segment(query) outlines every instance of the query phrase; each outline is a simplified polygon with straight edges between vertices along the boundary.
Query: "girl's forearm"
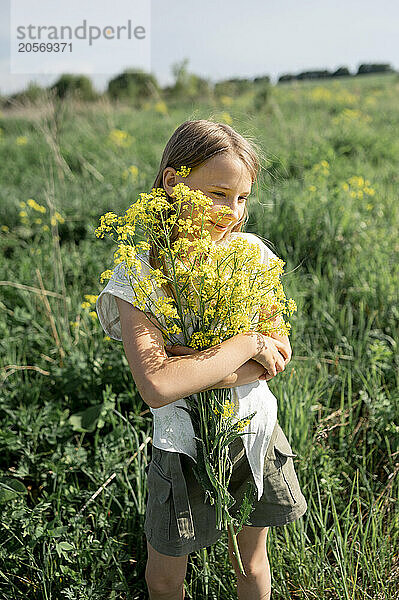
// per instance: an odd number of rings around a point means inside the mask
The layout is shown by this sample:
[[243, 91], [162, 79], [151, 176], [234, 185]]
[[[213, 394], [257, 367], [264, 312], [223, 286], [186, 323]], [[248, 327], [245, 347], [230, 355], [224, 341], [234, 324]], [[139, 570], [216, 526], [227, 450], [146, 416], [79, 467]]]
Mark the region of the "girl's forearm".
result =
[[235, 371], [216, 384], [206, 388], [203, 391], [210, 389], [219, 389], [236, 387], [257, 381], [261, 375], [265, 372], [264, 367], [258, 362], [252, 359], [250, 359]]
[[194, 354], [175, 357], [167, 357], [159, 368], [154, 370], [152, 374], [152, 389], [156, 391], [155, 395], [157, 399], [154, 408], [161, 407], [177, 400], [206, 389], [212, 389], [227, 377], [234, 379], [233, 374], [257, 353], [257, 335], [253, 332], [247, 332], [235, 336], [215, 346]]

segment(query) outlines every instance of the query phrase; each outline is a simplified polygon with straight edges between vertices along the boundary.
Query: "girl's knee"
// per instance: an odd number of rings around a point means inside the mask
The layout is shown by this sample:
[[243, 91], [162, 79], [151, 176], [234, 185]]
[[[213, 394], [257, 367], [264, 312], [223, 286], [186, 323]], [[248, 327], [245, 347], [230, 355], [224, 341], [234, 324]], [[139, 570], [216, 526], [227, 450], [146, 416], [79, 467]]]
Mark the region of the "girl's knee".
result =
[[145, 581], [150, 592], [155, 595], [159, 595], [161, 597], [177, 597], [178, 593], [184, 585], [185, 574], [169, 572], [171, 573], [161, 573], [151, 570], [146, 569], [145, 574]]
[[145, 573], [145, 580], [149, 589], [154, 595], [158, 594], [167, 598], [170, 593], [173, 598], [173, 593], [177, 593], [184, 584], [187, 566], [188, 555], [178, 557], [174, 557], [162, 554], [158, 552], [147, 542], [148, 556]]
[[[237, 540], [242, 563], [247, 576], [255, 580], [264, 570], [269, 568], [266, 546], [266, 539], [269, 528], [244, 527]], [[242, 577], [239, 570], [238, 562], [236, 558], [233, 543], [229, 533], [229, 541], [228, 545], [231, 562], [237, 575]]]
[[245, 573], [245, 576], [241, 574], [236, 560], [233, 564], [236, 575], [238, 579], [242, 580], [246, 583], [255, 582], [264, 577], [264, 573], [268, 571], [269, 567], [267, 556], [265, 556], [264, 560], [260, 561], [248, 560], [243, 559], [242, 562]]

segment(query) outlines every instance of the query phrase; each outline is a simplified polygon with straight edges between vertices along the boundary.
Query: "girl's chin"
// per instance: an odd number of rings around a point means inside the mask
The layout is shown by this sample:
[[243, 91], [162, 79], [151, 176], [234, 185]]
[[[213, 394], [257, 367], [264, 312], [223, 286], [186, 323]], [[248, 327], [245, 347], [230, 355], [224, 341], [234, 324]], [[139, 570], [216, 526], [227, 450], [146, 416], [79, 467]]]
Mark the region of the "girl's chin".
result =
[[223, 240], [228, 237], [229, 233], [229, 230], [227, 229], [225, 231], [221, 231], [219, 232], [213, 231], [211, 234], [212, 241], [219, 242]]

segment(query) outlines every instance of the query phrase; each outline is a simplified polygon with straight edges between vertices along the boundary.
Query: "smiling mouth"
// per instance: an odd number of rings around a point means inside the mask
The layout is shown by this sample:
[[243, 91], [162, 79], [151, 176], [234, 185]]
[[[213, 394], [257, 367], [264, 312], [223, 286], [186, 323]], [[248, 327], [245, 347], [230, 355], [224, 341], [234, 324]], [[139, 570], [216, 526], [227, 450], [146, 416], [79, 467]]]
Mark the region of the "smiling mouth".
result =
[[218, 225], [215, 223], [211, 221], [209, 222], [214, 225], [217, 228], [221, 230], [224, 230], [228, 228], [231, 224], [223, 226], [222, 225]]

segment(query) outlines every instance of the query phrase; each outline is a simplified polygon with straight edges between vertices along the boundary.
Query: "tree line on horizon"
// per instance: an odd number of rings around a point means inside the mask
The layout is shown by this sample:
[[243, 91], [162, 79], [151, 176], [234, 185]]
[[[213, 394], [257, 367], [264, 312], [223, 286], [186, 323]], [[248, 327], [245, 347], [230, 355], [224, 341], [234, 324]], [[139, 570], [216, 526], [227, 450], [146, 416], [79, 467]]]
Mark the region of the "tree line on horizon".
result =
[[[2, 108], [10, 107], [18, 103], [30, 102], [34, 103], [40, 99], [45, 91], [51, 91], [60, 99], [73, 96], [85, 101], [94, 101], [104, 96], [108, 96], [112, 100], [128, 100], [137, 108], [142, 107], [144, 103], [150, 100], [160, 100], [169, 101], [185, 99], [192, 100], [227, 97], [236, 97], [254, 88], [259, 96], [259, 103], [263, 105], [267, 98], [271, 83], [270, 76], [264, 75], [252, 78], [230, 78], [213, 83], [208, 79], [196, 75], [188, 71], [188, 58], [172, 66], [174, 81], [172, 85], [161, 87], [154, 75], [143, 70], [131, 68], [109, 80], [106, 91], [102, 93], [96, 91], [90, 78], [86, 75], [70, 74], [63, 74], [52, 86], [42, 87], [32, 81], [25, 90], [6, 96], [0, 96], [0, 104]], [[309, 70], [295, 74], [285, 73], [278, 77], [277, 84], [293, 81], [314, 80], [341, 77], [354, 77], [362, 75], [382, 73], [396, 73], [389, 63], [364, 63], [359, 66], [356, 73], [351, 73], [347, 67], [342, 66], [334, 71], [324, 70]]]
[[296, 75], [290, 74], [283, 74], [278, 79], [278, 83], [295, 80], [319, 79], [339, 77], [344, 76], [348, 77], [368, 74], [385, 73], [392, 73], [396, 72], [389, 63], [364, 63], [359, 66], [356, 73], [351, 73], [347, 67], [343, 66], [340, 67], [334, 71], [324, 70], [311, 70], [302, 72]]

